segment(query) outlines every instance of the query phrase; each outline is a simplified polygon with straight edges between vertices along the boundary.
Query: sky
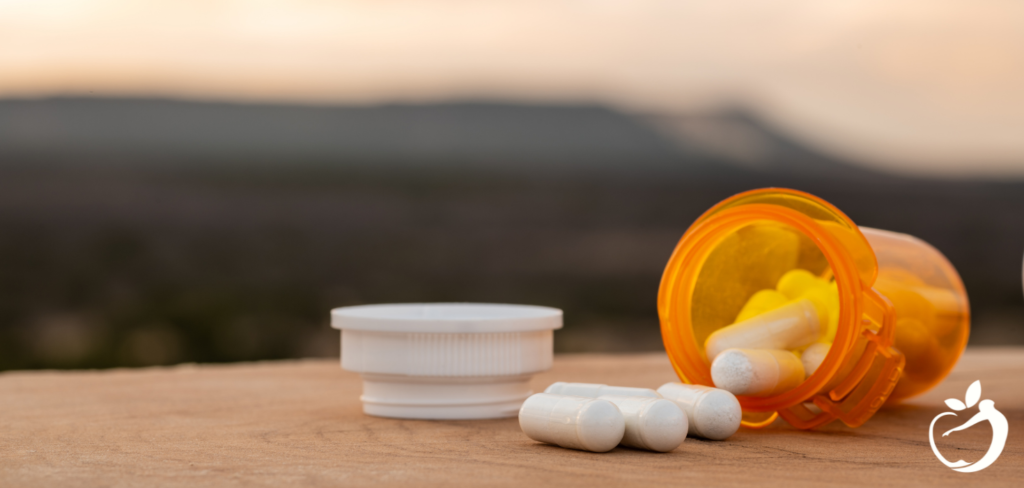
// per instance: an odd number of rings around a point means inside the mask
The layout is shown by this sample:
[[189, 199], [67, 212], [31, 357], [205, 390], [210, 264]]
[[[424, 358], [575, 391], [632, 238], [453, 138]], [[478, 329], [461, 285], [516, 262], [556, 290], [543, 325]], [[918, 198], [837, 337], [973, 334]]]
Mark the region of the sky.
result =
[[694, 1], [690, 0], [347, 0], [0, 0], [0, 99], [65, 95], [144, 96], [237, 101], [354, 104], [480, 100], [540, 103], [602, 103], [631, 113], [671, 117], [738, 107], [751, 111], [812, 147], [888, 171], [954, 177], [1024, 177], [1024, 2], [1017, 0], [865, 0], [861, 1], [747, 0]]

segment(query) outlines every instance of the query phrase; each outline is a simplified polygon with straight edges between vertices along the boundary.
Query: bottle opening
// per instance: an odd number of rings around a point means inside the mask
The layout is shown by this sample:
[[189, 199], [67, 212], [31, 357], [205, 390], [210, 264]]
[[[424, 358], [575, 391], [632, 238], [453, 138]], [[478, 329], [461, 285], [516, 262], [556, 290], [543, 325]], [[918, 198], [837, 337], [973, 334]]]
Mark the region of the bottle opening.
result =
[[872, 415], [887, 398], [899, 399], [924, 391], [946, 376], [965, 346], [969, 324], [966, 296], [955, 270], [938, 251], [912, 236], [859, 228], [835, 207], [806, 193], [782, 189], [762, 189], [739, 194], [711, 208], [689, 228], [672, 255], [663, 276], [658, 301], [664, 343], [676, 372], [683, 381], [727, 389], [737, 395], [744, 410], [744, 426], [765, 426], [778, 414], [799, 428], [810, 428], [838, 418], [854, 427]]
[[[834, 322], [838, 321], [838, 296], [835, 292], [836, 302], [820, 303], [835, 285], [829, 263], [817, 245], [808, 237], [790, 226], [773, 222], [759, 222], [741, 227], [727, 234], [711, 251], [702, 266], [693, 289], [691, 319], [695, 339], [704, 355], [708, 336], [719, 330], [778, 308], [803, 296], [811, 296], [817, 307], [833, 307]], [[782, 283], [784, 290], [778, 289], [783, 277], [789, 278]], [[835, 327], [833, 323], [831, 337], [835, 336]]]

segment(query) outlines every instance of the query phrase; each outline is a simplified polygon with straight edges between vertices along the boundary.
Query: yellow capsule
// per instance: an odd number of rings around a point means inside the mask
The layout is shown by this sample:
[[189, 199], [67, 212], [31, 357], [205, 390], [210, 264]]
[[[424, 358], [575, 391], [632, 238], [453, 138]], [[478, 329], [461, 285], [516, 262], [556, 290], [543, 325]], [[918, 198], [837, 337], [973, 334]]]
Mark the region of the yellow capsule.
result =
[[791, 300], [799, 298], [812, 289], [820, 289], [827, 288], [827, 283], [806, 270], [797, 268], [787, 272], [779, 279], [776, 289], [781, 293]]
[[822, 340], [829, 342], [833, 341], [837, 331], [839, 310], [838, 301], [838, 295], [834, 289], [827, 286], [821, 289], [811, 289], [800, 297], [811, 300], [816, 306], [821, 321], [823, 332]]
[[810, 300], [814, 305], [819, 318], [819, 322], [822, 326], [823, 331], [830, 321], [829, 298], [827, 289], [810, 289], [797, 298]]
[[824, 340], [828, 342], [834, 341], [838, 326], [840, 306], [839, 301], [838, 287], [836, 281], [830, 281], [828, 288], [828, 302], [829, 320], [827, 324]]
[[783, 275], [778, 281], [777, 290], [791, 300], [806, 298], [813, 302], [818, 311], [824, 331], [823, 340], [830, 342], [834, 340], [838, 325], [839, 307], [838, 292], [836, 284], [817, 277], [805, 269], [793, 269]]
[[736, 318], [735, 322], [740, 322], [769, 311], [773, 310], [782, 306], [789, 302], [789, 298], [776, 290], [766, 289], [757, 292], [750, 297]]

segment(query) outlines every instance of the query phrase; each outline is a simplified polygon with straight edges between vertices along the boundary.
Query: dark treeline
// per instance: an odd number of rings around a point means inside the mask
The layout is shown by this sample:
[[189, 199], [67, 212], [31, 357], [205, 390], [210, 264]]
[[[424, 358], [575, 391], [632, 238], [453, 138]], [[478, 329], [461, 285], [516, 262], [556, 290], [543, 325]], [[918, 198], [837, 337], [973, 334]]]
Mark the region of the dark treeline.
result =
[[739, 112], [696, 117], [686, 123], [710, 122], [757, 137], [755, 158], [738, 160], [717, 141], [667, 137], [662, 124], [600, 108], [464, 104], [370, 108], [254, 106], [157, 101], [56, 99], [0, 102], [0, 368], [95, 367], [336, 355], [338, 334], [327, 326], [329, 308], [350, 304], [419, 301], [476, 301], [544, 304], [566, 310], [566, 328], [555, 335], [558, 351], [656, 350], [661, 347], [655, 305], [659, 276], [678, 238], [702, 211], [729, 195], [756, 187], [783, 186], [809, 191], [833, 202], [859, 224], [916, 235], [942, 250], [960, 271], [969, 293], [975, 318], [971, 344], [1024, 344], [1021, 261], [1024, 250], [1024, 182], [916, 179], [878, 174], [817, 154]]

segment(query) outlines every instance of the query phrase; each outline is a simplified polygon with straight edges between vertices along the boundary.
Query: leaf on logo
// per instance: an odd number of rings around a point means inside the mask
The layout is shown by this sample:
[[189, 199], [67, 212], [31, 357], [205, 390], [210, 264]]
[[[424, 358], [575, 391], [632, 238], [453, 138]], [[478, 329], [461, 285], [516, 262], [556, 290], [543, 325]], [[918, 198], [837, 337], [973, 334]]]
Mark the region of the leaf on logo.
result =
[[967, 391], [966, 396], [966, 407], [973, 407], [979, 400], [981, 395], [981, 389], [980, 380], [977, 380], [971, 384]]
[[966, 410], [967, 406], [963, 404], [960, 400], [956, 399], [946, 399], [945, 402], [949, 408], [958, 411]]

